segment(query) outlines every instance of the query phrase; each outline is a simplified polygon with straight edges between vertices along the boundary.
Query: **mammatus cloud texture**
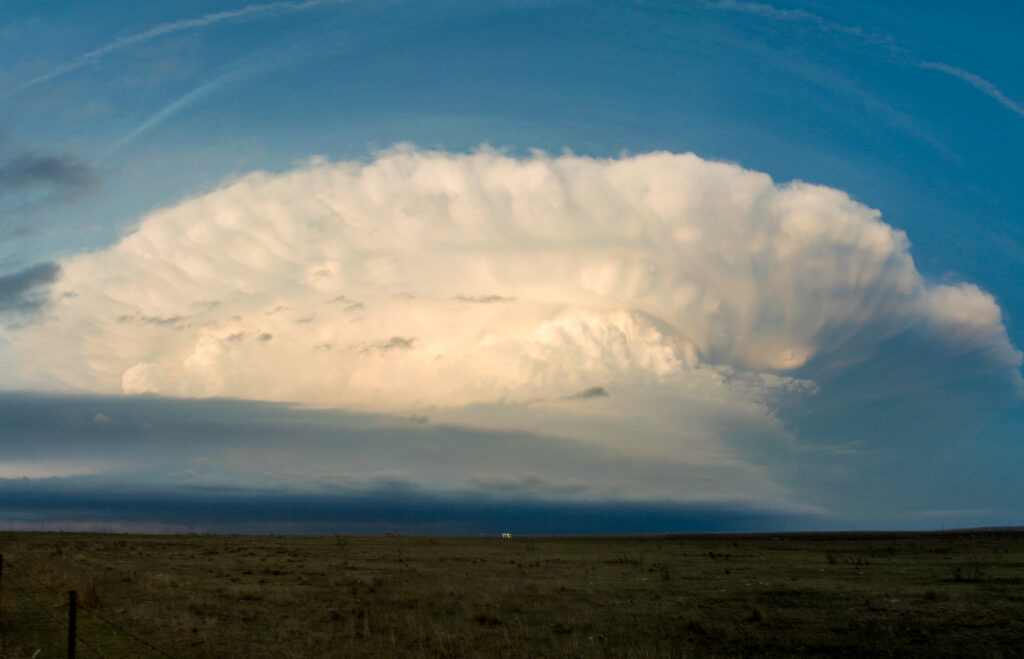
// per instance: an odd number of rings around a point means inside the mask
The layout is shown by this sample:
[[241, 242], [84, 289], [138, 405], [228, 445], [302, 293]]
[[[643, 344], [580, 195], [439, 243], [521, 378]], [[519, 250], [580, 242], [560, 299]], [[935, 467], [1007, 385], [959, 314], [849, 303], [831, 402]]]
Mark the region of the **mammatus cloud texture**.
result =
[[223, 396], [296, 401], [383, 411], [539, 399], [565, 400], [592, 386], [615, 391], [650, 387], [669, 395], [714, 381], [732, 393], [757, 399], [769, 389], [814, 387], [791, 377], [807, 364], [841, 353], [844, 360], [868, 359], [875, 343], [911, 328], [921, 328], [952, 357], [974, 353], [979, 373], [1016, 368], [1022, 359], [1007, 337], [996, 301], [971, 284], [929, 285], [916, 271], [905, 235], [839, 190], [796, 182], [779, 186], [764, 174], [686, 154], [656, 153], [608, 160], [537, 153], [522, 160], [488, 149], [465, 155], [398, 147], [371, 160], [333, 163], [317, 158], [285, 174], [252, 173], [207, 194], [145, 216], [134, 231], [105, 251], [79, 255], [61, 264], [63, 276], [51, 289], [51, 305], [41, 322], [6, 335], [18, 367], [15, 386], [188, 396]]

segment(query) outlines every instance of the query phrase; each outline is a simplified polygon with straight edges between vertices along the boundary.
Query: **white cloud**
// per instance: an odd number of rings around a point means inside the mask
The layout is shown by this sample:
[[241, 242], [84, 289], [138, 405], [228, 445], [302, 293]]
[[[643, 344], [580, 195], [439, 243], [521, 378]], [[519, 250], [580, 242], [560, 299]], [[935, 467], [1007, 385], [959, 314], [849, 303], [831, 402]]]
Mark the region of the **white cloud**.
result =
[[[6, 386], [278, 400], [401, 414], [426, 412], [435, 422], [519, 430], [621, 450], [641, 462], [614, 474], [588, 476], [595, 488], [663, 497], [682, 492], [703, 498], [741, 494], [783, 501], [789, 494], [765, 469], [739, 454], [737, 445], [790, 446], [796, 441], [776, 418], [777, 407], [790, 399], [809, 401], [837, 370], [894, 355], [878, 347], [898, 336], [925, 346], [913, 354], [927, 369], [887, 364], [886, 392], [899, 391], [901, 373], [942, 380], [944, 364], [970, 375], [1016, 371], [1022, 357], [1009, 341], [994, 299], [971, 284], [931, 285], [916, 271], [905, 235], [841, 191], [803, 183], [775, 184], [767, 175], [685, 154], [658, 153], [604, 160], [569, 155], [514, 158], [486, 148], [467, 155], [398, 148], [366, 161], [332, 163], [318, 158], [284, 174], [251, 173], [214, 191], [145, 216], [117, 245], [66, 260], [46, 312], [35, 325], [8, 329], [4, 358], [15, 365]], [[444, 472], [437, 482], [456, 482], [470, 475]], [[567, 467], [554, 465], [544, 476], [556, 482]], [[575, 394], [599, 387], [609, 394], [582, 399]], [[543, 473], [535, 463], [523, 464], [519, 473]]]

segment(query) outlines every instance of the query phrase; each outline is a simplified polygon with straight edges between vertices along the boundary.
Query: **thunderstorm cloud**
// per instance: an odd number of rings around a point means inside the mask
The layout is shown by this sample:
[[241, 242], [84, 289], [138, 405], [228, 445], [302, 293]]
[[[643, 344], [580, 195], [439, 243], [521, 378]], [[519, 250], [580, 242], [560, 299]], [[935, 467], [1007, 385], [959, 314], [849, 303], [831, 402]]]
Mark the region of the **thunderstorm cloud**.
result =
[[[875, 401], [904, 401], [921, 422], [901, 433], [905, 443], [927, 442], [945, 410], [980, 419], [990, 408], [968, 411], [956, 383], [989, 381], [985, 390], [1019, 391], [1021, 354], [1009, 341], [994, 297], [968, 283], [929, 283], [915, 267], [907, 237], [840, 190], [799, 182], [776, 184], [768, 175], [687, 154], [655, 153], [610, 159], [536, 153], [520, 159], [488, 148], [461, 155], [399, 146], [368, 161], [330, 162], [317, 158], [282, 174], [256, 172], [142, 218], [133, 232], [103, 251], [77, 255], [44, 270], [21, 273], [7, 283], [12, 305], [37, 283], [49, 283], [50, 304], [36, 322], [5, 330], [6, 388], [266, 400], [403, 416], [428, 414], [437, 423], [480, 428], [517, 428], [630, 455], [619, 471], [592, 476], [594, 488], [657, 498], [733, 495], [785, 500], [791, 493], [764, 469], [763, 446], [789, 447], [809, 437], [836, 437], [859, 451], [882, 423], [898, 431], [894, 413]], [[519, 480], [524, 472], [557, 479], [555, 465], [523, 464], [522, 473], [502, 475], [502, 460], [481, 465], [475, 477]]]

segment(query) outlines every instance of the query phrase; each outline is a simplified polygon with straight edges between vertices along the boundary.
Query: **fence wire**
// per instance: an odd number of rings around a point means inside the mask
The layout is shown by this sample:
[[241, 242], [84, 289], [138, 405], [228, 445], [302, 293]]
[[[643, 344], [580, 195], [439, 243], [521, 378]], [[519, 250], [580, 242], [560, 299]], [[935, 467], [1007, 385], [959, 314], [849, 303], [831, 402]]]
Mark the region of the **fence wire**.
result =
[[[55, 633], [48, 635], [49, 643], [44, 644], [47, 648], [56, 649], [67, 642], [68, 626], [69, 591], [47, 584], [27, 570], [4, 559], [2, 572], [4, 597], [0, 605], [0, 652], [7, 652], [10, 632], [32, 627], [27, 633], [18, 634], [18, 640], [23, 643], [28, 640], [30, 645], [40, 645], [39, 633], [49, 628]], [[159, 656], [173, 658], [174, 656], [89, 606], [84, 605], [78, 600], [75, 611], [86, 614], [77, 616], [75, 639], [77, 648], [82, 648], [94, 657], [123, 656], [123, 653], [113, 654], [103, 651], [95, 638], [89, 633], [83, 633], [83, 623], [87, 620], [92, 621], [92, 626], [102, 625], [108, 627], [123, 638], [140, 645]], [[41, 602], [38, 591], [42, 591], [49, 604]]]

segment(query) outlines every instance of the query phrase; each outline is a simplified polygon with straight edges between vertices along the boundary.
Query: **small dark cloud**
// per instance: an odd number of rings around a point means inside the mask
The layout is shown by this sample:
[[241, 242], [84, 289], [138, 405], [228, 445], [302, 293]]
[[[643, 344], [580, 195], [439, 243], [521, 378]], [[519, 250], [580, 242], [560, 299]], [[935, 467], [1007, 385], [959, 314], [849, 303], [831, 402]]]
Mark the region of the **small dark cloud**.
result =
[[385, 341], [381, 341], [368, 345], [361, 351], [365, 353], [374, 352], [389, 352], [395, 350], [408, 350], [415, 346], [416, 340], [414, 337], [406, 337], [394, 336]]
[[352, 312], [364, 309], [365, 305], [362, 303], [354, 303], [347, 306], [345, 310], [347, 312]]
[[508, 297], [494, 294], [475, 296], [469, 296], [459, 294], [461, 295], [456, 295], [454, 299], [460, 301], [481, 304], [486, 304], [507, 302], [511, 302], [516, 299], [513, 297]]
[[610, 395], [604, 387], [597, 386], [599, 387], [591, 387], [567, 397], [569, 399], [588, 399], [598, 397], [609, 397]]
[[313, 346], [313, 352], [324, 352], [331, 351], [333, 347], [331, 343], [324, 343]]
[[11, 191], [40, 186], [53, 186], [61, 188], [79, 189], [91, 186], [95, 179], [93, 172], [88, 166], [72, 156], [62, 155], [58, 156], [34, 153], [22, 153], [0, 163], [0, 190]]
[[39, 213], [45, 208], [73, 201], [96, 187], [97, 179], [92, 169], [75, 157], [68, 155], [57, 155], [25, 151], [12, 156], [8, 153], [0, 153], [0, 224], [3, 230], [0, 240], [14, 239], [37, 234], [46, 228], [39, 225]]
[[241, 340], [245, 337], [245, 332], [237, 332], [228, 336], [225, 340], [231, 342], [237, 342]]
[[306, 324], [310, 323], [315, 319], [315, 315], [309, 315], [294, 321], [298, 324]]
[[289, 307], [283, 305], [279, 305], [265, 314], [268, 315], [273, 315], [285, 311], [289, 309]]
[[60, 273], [60, 265], [54, 262], [42, 262], [8, 275], [0, 276], [0, 313], [11, 312], [19, 312], [24, 313], [39, 310], [45, 303], [45, 296], [42, 289], [58, 280]]
[[259, 334], [258, 337], [257, 337], [259, 341], [264, 342], [269, 341], [273, 339], [273, 334], [264, 332], [264, 333]]
[[403, 350], [412, 348], [414, 346], [416, 339], [396, 336], [393, 336], [386, 342], [381, 345], [381, 350], [385, 352], [398, 349]]
[[165, 317], [155, 316], [149, 316], [138, 314], [133, 315], [122, 315], [118, 317], [118, 323], [139, 323], [180, 329], [180, 324], [185, 318], [177, 315]]
[[330, 300], [330, 303], [335, 303], [348, 301], [345, 295], [338, 295], [338, 296]]

